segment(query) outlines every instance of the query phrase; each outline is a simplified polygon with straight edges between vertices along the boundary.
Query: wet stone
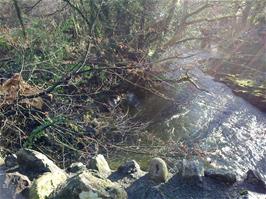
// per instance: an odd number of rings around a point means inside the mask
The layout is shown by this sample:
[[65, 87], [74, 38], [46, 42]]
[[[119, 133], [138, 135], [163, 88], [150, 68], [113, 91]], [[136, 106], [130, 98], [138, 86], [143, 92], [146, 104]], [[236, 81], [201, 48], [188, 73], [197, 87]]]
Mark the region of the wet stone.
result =
[[257, 171], [253, 170], [248, 170], [246, 177], [244, 181], [249, 184], [256, 185], [260, 186], [266, 189], [266, 185], [261, 176]]
[[235, 173], [232, 172], [224, 169], [218, 169], [212, 168], [214, 169], [209, 169], [205, 171], [204, 172], [205, 176], [208, 177], [209, 177], [218, 181], [221, 181], [228, 184], [234, 184], [236, 181], [236, 177]]

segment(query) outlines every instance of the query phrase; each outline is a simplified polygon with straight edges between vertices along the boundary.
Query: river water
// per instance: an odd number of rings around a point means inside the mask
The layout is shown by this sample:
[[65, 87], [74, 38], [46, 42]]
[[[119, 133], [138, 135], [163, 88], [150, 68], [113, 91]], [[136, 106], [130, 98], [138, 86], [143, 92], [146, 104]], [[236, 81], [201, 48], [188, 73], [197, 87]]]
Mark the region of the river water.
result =
[[[172, 94], [176, 102], [180, 106], [174, 106], [167, 103], [158, 103], [156, 98], [151, 98], [143, 105], [146, 112], [152, 111], [150, 115], [153, 119], [158, 121], [155, 125], [153, 130], [160, 136], [170, 138], [178, 145], [185, 143], [188, 148], [194, 148], [195, 146], [203, 152], [213, 164], [233, 170], [242, 177], [248, 169], [256, 169], [266, 180], [266, 114], [256, 108], [243, 99], [234, 95], [229, 87], [223, 84], [214, 80], [214, 78], [203, 72], [204, 68], [201, 61], [216, 55], [205, 52], [192, 52], [183, 55], [196, 54], [196, 55], [188, 59], [171, 60], [165, 64], [170, 70], [165, 76], [172, 79], [178, 79], [187, 72], [192, 79], [196, 86], [188, 82], [178, 85]], [[160, 119], [164, 111], [167, 116]]]

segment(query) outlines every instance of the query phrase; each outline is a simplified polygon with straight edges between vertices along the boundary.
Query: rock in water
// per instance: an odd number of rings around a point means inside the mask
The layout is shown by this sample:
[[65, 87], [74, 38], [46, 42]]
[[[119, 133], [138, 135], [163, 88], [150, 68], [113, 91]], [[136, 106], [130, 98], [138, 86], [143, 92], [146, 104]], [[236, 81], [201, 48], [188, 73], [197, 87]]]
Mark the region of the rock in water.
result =
[[248, 170], [248, 171], [246, 175], [245, 182], [249, 184], [255, 185], [263, 188], [266, 189], [266, 184], [259, 173], [256, 171], [252, 170]]
[[67, 180], [67, 176], [65, 173], [61, 172], [56, 173], [46, 172], [38, 178], [34, 180], [32, 185], [30, 189], [29, 198], [32, 199], [45, 199], [49, 198], [50, 194], [54, 192], [57, 188]]
[[165, 162], [165, 161], [160, 158], [154, 158], [150, 161], [149, 166], [149, 175], [150, 179], [154, 180], [156, 182], [166, 182], [168, 175], [168, 171], [167, 166]]
[[88, 168], [89, 169], [97, 170], [99, 173], [101, 175], [105, 177], [109, 176], [111, 174], [111, 170], [106, 160], [103, 155], [100, 154], [96, 156], [91, 159], [89, 163]]
[[98, 178], [94, 176], [91, 172], [87, 171], [85, 171], [69, 179], [64, 185], [60, 187], [60, 189], [53, 193], [51, 198], [56, 199], [98, 199], [102, 198], [115, 199], [127, 199], [127, 192], [116, 183], [114, 183], [107, 179]]
[[57, 166], [49, 159], [43, 154], [39, 152], [29, 149], [21, 149], [17, 154], [17, 159], [19, 166], [19, 168], [23, 170], [30, 178], [34, 178], [43, 173], [48, 172], [54, 173], [65, 172], [62, 170]]

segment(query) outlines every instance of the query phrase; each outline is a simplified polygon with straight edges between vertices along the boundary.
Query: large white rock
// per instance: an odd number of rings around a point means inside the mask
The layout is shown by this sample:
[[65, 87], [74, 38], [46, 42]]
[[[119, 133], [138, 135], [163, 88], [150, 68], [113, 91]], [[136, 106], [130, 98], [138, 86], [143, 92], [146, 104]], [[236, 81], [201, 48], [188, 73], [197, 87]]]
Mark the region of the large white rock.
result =
[[105, 177], [109, 176], [111, 174], [111, 170], [106, 160], [103, 155], [100, 154], [96, 156], [91, 159], [89, 163], [88, 168], [89, 169], [97, 170], [99, 173], [101, 175]]
[[34, 180], [32, 185], [30, 189], [30, 199], [47, 199], [50, 195], [53, 192], [57, 189], [59, 185], [63, 184], [67, 180], [67, 176], [65, 173], [61, 172], [55, 173], [54, 173], [49, 172], [45, 173], [38, 178]]
[[110, 180], [96, 177], [91, 172], [87, 171], [83, 171], [83, 172], [77, 175], [70, 178], [64, 185], [60, 187], [60, 189], [53, 193], [51, 198], [56, 199], [98, 199], [102, 198], [115, 199], [125, 199], [127, 198], [127, 194], [126, 192], [119, 184], [111, 182]]

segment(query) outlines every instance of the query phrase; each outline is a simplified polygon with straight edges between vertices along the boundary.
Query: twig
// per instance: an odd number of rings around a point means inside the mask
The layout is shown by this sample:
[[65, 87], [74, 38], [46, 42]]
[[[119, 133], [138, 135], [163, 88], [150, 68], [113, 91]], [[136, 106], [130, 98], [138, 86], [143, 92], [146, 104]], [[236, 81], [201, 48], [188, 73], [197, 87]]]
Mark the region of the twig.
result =
[[34, 5], [26, 10], [27, 13], [32, 11], [37, 5], [38, 7], [38, 4], [43, 0], [38, 0]]
[[209, 93], [210, 93], [208, 90], [201, 88], [194, 82], [188, 73], [188, 69], [186, 72], [187, 80], [188, 81], [197, 89], [201, 91], [203, 91]]
[[197, 52], [196, 54], [194, 54], [186, 56], [176, 56], [168, 57], [160, 60], [154, 61], [156, 62], [151, 62], [150, 65], [155, 64], [166, 61], [173, 59], [186, 59], [194, 56], [198, 54]]
[[189, 13], [184, 17], [185, 19], [185, 21], [190, 17], [199, 13], [205, 9], [211, 6], [208, 2], [206, 4], [200, 7], [194, 11], [190, 13]]
[[122, 69], [127, 69], [138, 68], [136, 67], [131, 66], [129, 67], [107, 67], [93, 68], [86, 70], [80, 71], [80, 65], [78, 68], [76, 65], [68, 75], [65, 75], [58, 81], [53, 85], [45, 90], [39, 93], [33, 95], [25, 96], [20, 96], [18, 100], [19, 101], [23, 100], [24, 99], [31, 99], [44, 96], [52, 92], [59, 86], [65, 83], [68, 83], [73, 77], [86, 73], [96, 70], [100, 70], [99, 71], [103, 70]]
[[26, 33], [25, 28], [22, 17], [20, 8], [19, 8], [17, 0], [13, 0], [14, 5], [15, 7], [16, 13], [20, 23], [22, 30], [24, 38], [26, 39]]
[[91, 24], [89, 20], [87, 18], [78, 7], [77, 7], [68, 0], [62, 0], [65, 2], [72, 8], [77, 11], [82, 18], [86, 23], [88, 26], [90, 30], [91, 28]]

